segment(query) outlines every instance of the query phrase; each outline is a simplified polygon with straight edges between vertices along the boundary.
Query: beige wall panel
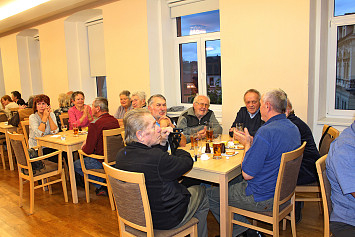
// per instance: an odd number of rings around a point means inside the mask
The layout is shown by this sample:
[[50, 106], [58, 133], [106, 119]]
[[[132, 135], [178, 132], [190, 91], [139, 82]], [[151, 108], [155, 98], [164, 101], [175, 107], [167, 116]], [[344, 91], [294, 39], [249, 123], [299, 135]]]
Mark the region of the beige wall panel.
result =
[[[16, 34], [12, 34], [7, 36], [0, 38], [0, 45], [2, 60], [4, 78], [5, 90], [7, 95], [11, 95], [11, 91], [17, 90], [21, 92], [21, 87], [19, 67], [17, 48]], [[29, 98], [23, 98], [26, 100]], [[3, 96], [2, 94], [0, 97]]]
[[43, 89], [44, 93], [48, 95], [51, 99], [51, 105], [53, 109], [58, 108], [58, 95], [61, 93], [65, 93], [69, 90], [68, 86], [67, 65], [65, 44], [64, 25], [64, 18], [49, 22], [45, 24], [36, 27], [39, 31], [40, 44], [41, 56], [42, 76], [43, 80]]
[[123, 0], [100, 7], [103, 11], [105, 49], [106, 61], [107, 83], [110, 113], [114, 114], [120, 104], [118, 95], [122, 90], [126, 89], [132, 92], [140, 90], [144, 91], [150, 95], [148, 46], [147, 25], [147, 8], [145, 0]]
[[308, 91], [309, 36], [309, 0], [292, 1], [276, 0], [269, 1], [259, 0], [254, 1], [234, 0], [220, 0], [221, 36], [222, 74], [223, 106], [223, 121], [224, 129], [229, 128], [234, 120], [237, 112], [241, 106], [244, 106], [243, 99], [244, 92], [251, 87], [257, 89], [262, 93], [273, 88], [282, 88], [289, 96], [294, 106], [297, 115], [306, 121], [307, 115]]

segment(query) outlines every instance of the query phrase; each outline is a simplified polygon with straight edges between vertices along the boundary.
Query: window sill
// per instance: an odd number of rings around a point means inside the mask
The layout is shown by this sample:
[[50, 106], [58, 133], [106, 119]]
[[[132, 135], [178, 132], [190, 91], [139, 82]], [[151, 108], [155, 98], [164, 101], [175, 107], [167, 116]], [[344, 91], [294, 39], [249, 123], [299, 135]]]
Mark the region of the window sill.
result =
[[318, 119], [317, 124], [319, 125], [323, 125], [325, 124], [335, 126], [345, 126], [347, 127], [351, 125], [354, 121], [354, 119], [338, 118], [334, 118], [325, 117]]

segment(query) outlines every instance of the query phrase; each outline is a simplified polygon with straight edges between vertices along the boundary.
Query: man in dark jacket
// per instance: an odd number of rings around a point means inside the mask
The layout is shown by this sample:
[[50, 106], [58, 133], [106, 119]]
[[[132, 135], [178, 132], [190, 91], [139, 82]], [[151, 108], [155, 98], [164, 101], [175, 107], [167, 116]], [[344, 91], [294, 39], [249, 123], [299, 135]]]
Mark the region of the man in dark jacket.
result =
[[[315, 162], [319, 159], [320, 155], [314, 141], [313, 135], [311, 130], [307, 124], [295, 115], [294, 111], [292, 108], [292, 104], [288, 98], [287, 103], [286, 115], [289, 120], [296, 125], [300, 133], [301, 137], [301, 145], [305, 141], [307, 142], [305, 148], [301, 165], [298, 177], [297, 184], [302, 185], [309, 184], [317, 181], [318, 179]], [[303, 202], [296, 202], [295, 209], [296, 223], [300, 222], [302, 217], [301, 213], [301, 209], [303, 205]]]
[[251, 136], [255, 136], [255, 134], [259, 128], [265, 122], [261, 119], [260, 108], [260, 102], [261, 96], [259, 92], [255, 89], [250, 89], [245, 92], [244, 97], [244, 102], [246, 106], [240, 108], [240, 109], [229, 131], [230, 136], [232, 137], [233, 135], [233, 131], [237, 124], [238, 123], [242, 123], [244, 127], [248, 128], [249, 133]]
[[198, 231], [198, 236], [207, 236], [207, 224], [206, 219], [209, 209], [208, 201], [204, 187], [200, 186], [193, 186], [188, 189], [178, 182], [178, 178], [190, 170], [194, 164], [190, 154], [183, 150], [177, 150], [175, 155], [170, 155], [167, 151], [167, 142], [168, 136], [172, 129], [171, 127], [161, 128], [157, 125], [154, 117], [145, 109], [136, 109], [128, 112], [125, 116], [123, 121], [125, 129], [125, 137], [126, 147], [117, 154], [116, 168], [127, 171], [144, 173], [148, 196], [150, 204], [154, 229], [168, 229], [177, 228], [185, 224], [193, 217], [199, 218]]

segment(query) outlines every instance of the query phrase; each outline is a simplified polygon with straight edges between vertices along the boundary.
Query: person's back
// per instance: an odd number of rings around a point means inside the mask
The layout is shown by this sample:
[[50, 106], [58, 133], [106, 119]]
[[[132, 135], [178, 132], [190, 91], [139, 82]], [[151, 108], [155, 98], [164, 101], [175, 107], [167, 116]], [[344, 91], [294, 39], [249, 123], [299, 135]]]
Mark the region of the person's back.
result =
[[331, 198], [333, 210], [330, 216], [330, 228], [335, 236], [355, 236], [355, 122], [353, 122], [350, 128], [345, 129], [336, 140], [332, 141], [326, 162], [327, 176], [331, 186]]
[[178, 183], [177, 179], [192, 168], [193, 162], [190, 156], [187, 152], [178, 149], [176, 152], [176, 156], [172, 156], [158, 148], [151, 148], [139, 143], [129, 144], [117, 154], [116, 168], [133, 172], [145, 173], [145, 180], [152, 213], [154, 228], [161, 229], [169, 229], [174, 227], [180, 222], [186, 211], [189, 202], [190, 194], [184, 186]]
[[[248, 186], [245, 191], [247, 195], [253, 194], [255, 201], [261, 201], [273, 197], [277, 179], [282, 154], [294, 150], [300, 146], [300, 135], [296, 126], [286, 118], [285, 114], [281, 114], [273, 117], [260, 127], [254, 138], [253, 145], [247, 152], [242, 166], [243, 167], [243, 171], [254, 178], [248, 181]], [[261, 152], [266, 154], [265, 158], [257, 154]], [[249, 152], [255, 154], [248, 159]]]

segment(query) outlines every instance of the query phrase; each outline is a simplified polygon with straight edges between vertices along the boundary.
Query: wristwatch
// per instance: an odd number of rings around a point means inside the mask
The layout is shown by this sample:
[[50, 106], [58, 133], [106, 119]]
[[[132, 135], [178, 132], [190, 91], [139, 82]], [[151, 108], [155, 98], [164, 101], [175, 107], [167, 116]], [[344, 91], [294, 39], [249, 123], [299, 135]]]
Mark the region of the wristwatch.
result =
[[46, 126], [46, 122], [41, 121], [41, 123], [45, 124]]

